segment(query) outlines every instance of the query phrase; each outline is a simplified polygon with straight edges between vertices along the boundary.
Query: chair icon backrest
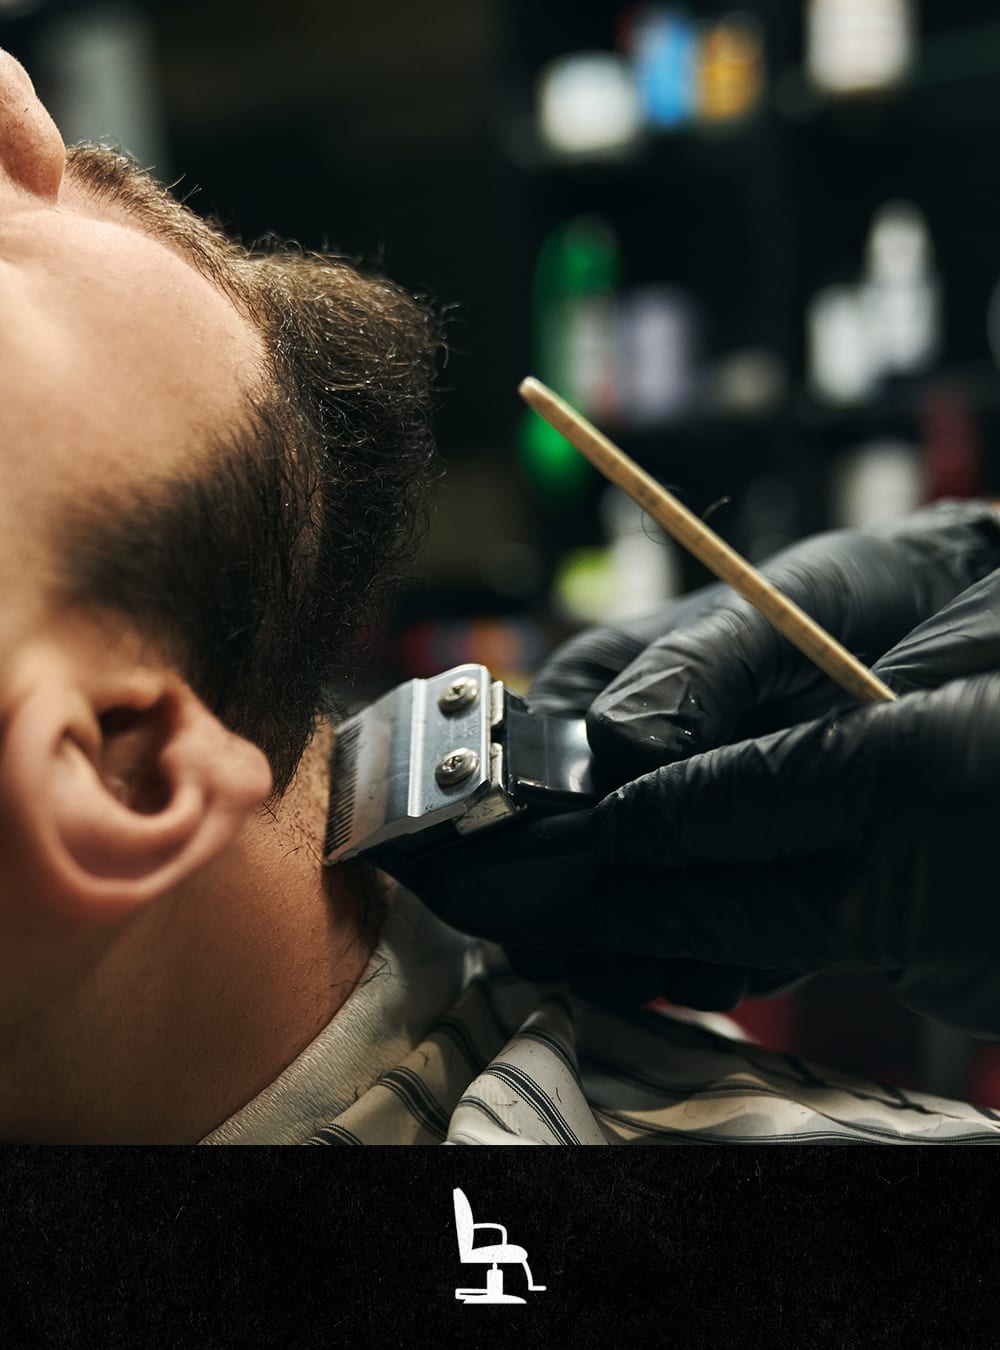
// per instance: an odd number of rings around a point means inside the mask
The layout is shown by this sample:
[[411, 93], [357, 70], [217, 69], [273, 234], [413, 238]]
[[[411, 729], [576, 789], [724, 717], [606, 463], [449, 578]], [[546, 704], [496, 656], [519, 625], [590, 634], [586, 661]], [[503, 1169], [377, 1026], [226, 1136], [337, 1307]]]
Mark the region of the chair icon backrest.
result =
[[[544, 1291], [545, 1287], [534, 1284], [528, 1264], [526, 1249], [509, 1242], [506, 1228], [502, 1224], [474, 1221], [471, 1206], [464, 1192], [456, 1187], [453, 1192], [456, 1233], [460, 1263], [488, 1264], [492, 1267], [487, 1273], [486, 1287], [482, 1289], [455, 1289], [456, 1297], [467, 1303], [524, 1303], [525, 1299], [503, 1293], [503, 1273], [498, 1267], [502, 1264], [519, 1264], [524, 1268], [528, 1289], [532, 1291]], [[501, 1239], [499, 1243], [475, 1245], [476, 1230], [491, 1230], [499, 1234]]]
[[456, 1232], [459, 1250], [460, 1261], [465, 1262], [467, 1253], [472, 1251], [474, 1241], [474, 1231], [473, 1216], [470, 1204], [464, 1192], [459, 1188], [453, 1188]]

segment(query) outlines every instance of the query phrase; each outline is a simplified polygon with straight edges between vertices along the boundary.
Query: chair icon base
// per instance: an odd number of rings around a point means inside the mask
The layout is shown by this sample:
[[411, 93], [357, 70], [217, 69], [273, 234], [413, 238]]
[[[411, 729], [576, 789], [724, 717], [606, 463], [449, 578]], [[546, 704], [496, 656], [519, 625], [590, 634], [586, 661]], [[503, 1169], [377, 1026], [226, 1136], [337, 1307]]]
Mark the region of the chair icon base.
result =
[[455, 1296], [465, 1303], [498, 1304], [525, 1304], [526, 1300], [520, 1297], [503, 1293], [503, 1273], [495, 1264], [486, 1274], [486, 1289], [456, 1289]]
[[526, 1299], [516, 1296], [502, 1293], [496, 1294], [481, 1290], [455, 1290], [456, 1298], [467, 1304], [526, 1304]]

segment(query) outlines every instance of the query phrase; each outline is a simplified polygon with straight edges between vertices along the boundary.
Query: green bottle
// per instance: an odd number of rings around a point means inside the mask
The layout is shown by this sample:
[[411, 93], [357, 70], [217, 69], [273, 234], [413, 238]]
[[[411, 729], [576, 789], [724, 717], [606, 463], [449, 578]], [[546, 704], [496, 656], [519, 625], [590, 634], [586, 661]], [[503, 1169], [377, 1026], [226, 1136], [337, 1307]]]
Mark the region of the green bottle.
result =
[[[620, 252], [615, 232], [603, 218], [589, 215], [576, 217], [554, 228], [542, 244], [536, 264], [532, 296], [532, 343], [534, 364], [532, 372], [597, 424], [612, 422], [618, 413], [617, 370], [618, 293], [621, 274]], [[537, 487], [546, 495], [577, 495], [589, 481], [592, 471], [586, 461], [545, 421], [527, 409], [520, 428], [520, 455]]]

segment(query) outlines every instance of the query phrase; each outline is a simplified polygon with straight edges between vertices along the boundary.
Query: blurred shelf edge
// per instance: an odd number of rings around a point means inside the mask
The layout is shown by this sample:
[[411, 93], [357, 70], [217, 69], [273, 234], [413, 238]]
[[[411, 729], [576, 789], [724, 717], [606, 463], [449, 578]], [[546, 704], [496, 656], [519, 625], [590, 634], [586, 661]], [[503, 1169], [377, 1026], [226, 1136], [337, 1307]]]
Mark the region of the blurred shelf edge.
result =
[[839, 405], [824, 402], [805, 387], [798, 387], [790, 396], [765, 409], [751, 413], [697, 406], [672, 418], [642, 424], [606, 418], [596, 423], [602, 432], [628, 452], [675, 454], [685, 457], [698, 450], [706, 440], [755, 440], [789, 427], [798, 432], [840, 430], [849, 433], [878, 429], [879, 424], [917, 417], [927, 398], [941, 388], [954, 388], [974, 410], [1000, 410], [1000, 370], [985, 361], [933, 368], [922, 375], [896, 379], [872, 398], [852, 404]]
[[750, 141], [760, 139], [768, 121], [768, 106], [762, 105], [753, 112], [732, 121], [688, 124], [673, 130], [643, 129], [632, 142], [620, 146], [573, 152], [560, 152], [553, 149], [538, 135], [530, 115], [510, 119], [501, 129], [500, 142], [502, 151], [514, 169], [529, 175], [554, 173], [563, 176], [614, 176], [663, 167], [677, 168], [686, 161], [693, 166], [699, 165], [703, 154], [709, 153], [719, 160], [727, 153], [742, 154]]
[[928, 397], [943, 388], [954, 389], [974, 411], [994, 411], [1000, 409], [1000, 370], [986, 360], [931, 368], [923, 373], [894, 380], [871, 399], [855, 404], [840, 406], [823, 402], [807, 389], [797, 390], [794, 400], [793, 416], [801, 426], [813, 429], [846, 427], [877, 419], [911, 418], [919, 413]]

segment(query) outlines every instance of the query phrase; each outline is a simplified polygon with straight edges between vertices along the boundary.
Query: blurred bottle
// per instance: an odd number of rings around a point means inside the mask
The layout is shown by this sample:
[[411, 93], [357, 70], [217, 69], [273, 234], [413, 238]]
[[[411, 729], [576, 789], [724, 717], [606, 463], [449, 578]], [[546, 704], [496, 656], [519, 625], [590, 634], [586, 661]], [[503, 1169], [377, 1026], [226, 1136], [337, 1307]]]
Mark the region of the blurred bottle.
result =
[[583, 625], [603, 623], [611, 610], [613, 587], [613, 576], [608, 549], [603, 546], [587, 546], [569, 549], [558, 561], [554, 571], [551, 604], [552, 612], [559, 621], [573, 628]]
[[749, 418], [765, 416], [779, 408], [786, 398], [788, 391], [788, 372], [786, 363], [778, 353], [767, 348], [749, 347], [731, 352], [718, 358], [708, 372], [705, 382], [705, 404], [711, 412], [728, 416]]
[[923, 446], [923, 465], [926, 501], [954, 497], [964, 498], [977, 496], [982, 492], [984, 483], [984, 467], [982, 441], [970, 398], [960, 385], [951, 381], [939, 381], [928, 389], [921, 403], [919, 415]]
[[[620, 252], [616, 234], [604, 218], [582, 215], [555, 228], [542, 244], [536, 267], [533, 290], [534, 369], [538, 376], [592, 420], [605, 423], [614, 419], [619, 407], [616, 368], [616, 350], [619, 315]], [[546, 422], [528, 410], [524, 418], [521, 445], [527, 467], [536, 483], [545, 489], [570, 490], [588, 480], [589, 468], [581, 456]]]
[[933, 246], [926, 220], [914, 203], [892, 200], [880, 208], [873, 219], [866, 247], [866, 275], [864, 283], [864, 304], [872, 358], [878, 374], [901, 375], [918, 373], [930, 366], [940, 350], [940, 287], [933, 268]]
[[811, 389], [821, 401], [835, 405], [849, 406], [864, 401], [873, 391], [876, 373], [862, 293], [858, 287], [851, 285], [836, 285], [821, 290], [812, 298], [807, 313], [807, 344], [808, 376]]
[[889, 201], [874, 214], [867, 241], [864, 272], [858, 285], [836, 285], [816, 293], [807, 312], [809, 380], [815, 394], [826, 402], [843, 405], [857, 404], [870, 397], [884, 377], [915, 375], [930, 368], [942, 347], [940, 285], [933, 264], [933, 246], [926, 220], [913, 202]]
[[840, 459], [834, 466], [831, 485], [831, 523], [836, 526], [863, 527], [898, 518], [916, 509], [926, 498], [924, 471], [919, 446], [908, 442], [893, 440], [878, 440], [861, 445]]
[[642, 115], [648, 127], [660, 131], [674, 130], [689, 123], [694, 116], [696, 100], [696, 37], [694, 27], [686, 9], [675, 5], [644, 5], [628, 11], [621, 42], [632, 58], [637, 94]]
[[698, 63], [698, 117], [705, 123], [727, 123], [746, 118], [761, 102], [765, 81], [764, 44], [760, 23], [750, 15], [730, 14], [706, 27], [701, 38]]
[[540, 74], [537, 91], [537, 117], [540, 140], [554, 153], [570, 156], [613, 156], [628, 151], [640, 135], [642, 123], [639, 99], [630, 63], [617, 53], [599, 52], [572, 52], [553, 60]]
[[645, 425], [668, 420], [684, 413], [692, 403], [696, 386], [698, 363], [698, 317], [693, 302], [685, 293], [666, 285], [651, 284], [632, 289], [622, 301], [619, 367], [620, 402], [623, 416], [632, 424]]
[[554, 574], [553, 609], [559, 617], [574, 624], [603, 624], [641, 615], [675, 597], [680, 591], [680, 570], [676, 545], [642, 509], [616, 487], [608, 487], [601, 497], [600, 514], [606, 542], [602, 545], [570, 550], [560, 561]]
[[832, 94], [843, 95], [876, 91], [893, 87], [904, 81], [912, 68], [915, 44], [913, 7], [909, 0], [809, 0], [806, 15], [806, 57], [809, 76], [817, 87]]
[[607, 537], [612, 579], [609, 609], [604, 621], [628, 618], [646, 613], [665, 603], [679, 593], [680, 583], [676, 546], [659, 525], [622, 491], [616, 487], [608, 487], [601, 497], [601, 517]]

